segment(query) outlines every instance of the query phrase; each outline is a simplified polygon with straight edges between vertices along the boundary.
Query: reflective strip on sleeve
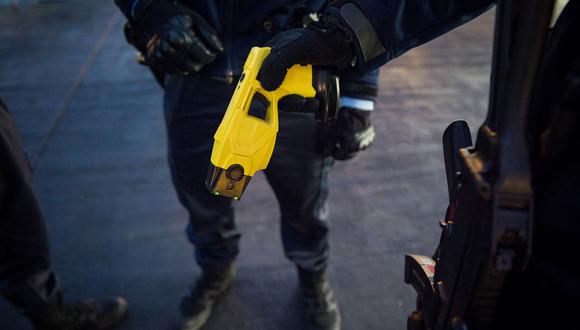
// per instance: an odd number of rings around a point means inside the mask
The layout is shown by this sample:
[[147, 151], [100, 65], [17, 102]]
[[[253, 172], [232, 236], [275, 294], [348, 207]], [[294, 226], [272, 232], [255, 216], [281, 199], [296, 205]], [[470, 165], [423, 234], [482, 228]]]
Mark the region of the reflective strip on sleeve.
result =
[[340, 102], [341, 107], [345, 107], [352, 108], [359, 110], [369, 111], [373, 111], [374, 109], [375, 102], [370, 100], [356, 98], [350, 97], [344, 97], [344, 96], [340, 98]]
[[153, 3], [157, 1], [158, 0], [133, 0], [133, 2], [131, 6], [131, 16], [134, 20], [138, 21], [143, 17], [145, 13]]
[[133, 2], [131, 6], [131, 17], [134, 19], [136, 19], [135, 13], [136, 5], [138, 4], [139, 0], [133, 0]]

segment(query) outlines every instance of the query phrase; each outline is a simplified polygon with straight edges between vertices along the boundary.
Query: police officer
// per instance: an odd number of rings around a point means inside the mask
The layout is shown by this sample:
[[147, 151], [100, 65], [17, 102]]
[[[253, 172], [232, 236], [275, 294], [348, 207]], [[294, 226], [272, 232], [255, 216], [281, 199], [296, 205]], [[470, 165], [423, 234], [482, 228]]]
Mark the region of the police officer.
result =
[[[219, 125], [251, 47], [262, 46], [280, 31], [301, 26], [318, 17], [308, 14], [320, 11], [325, 1], [277, 1], [115, 0], [130, 22], [130, 41], [145, 55], [146, 63], [163, 76], [161, 80], [165, 90], [164, 105], [169, 144], [169, 162], [174, 184], [181, 202], [189, 212], [188, 238], [195, 247], [195, 258], [202, 270], [202, 275], [181, 303], [182, 329], [198, 329], [207, 321], [215, 301], [229, 286], [234, 277], [233, 263], [238, 252], [239, 233], [234, 222], [234, 212], [231, 200], [210, 195], [204, 185], [215, 131]], [[343, 80], [343, 107], [339, 119], [320, 144], [322, 129], [313, 119], [311, 114], [280, 113], [280, 130], [275, 151], [265, 174], [280, 204], [282, 237], [285, 254], [297, 267], [309, 327], [313, 329], [340, 329], [340, 314], [325, 272], [328, 260], [328, 175], [334, 159], [349, 159], [372, 143], [375, 134], [369, 120], [377, 90], [377, 72], [364, 76], [353, 74]], [[311, 99], [293, 98], [288, 108], [305, 110], [315, 104]]]
[[[520, 273], [510, 274], [503, 289], [492, 327], [496, 329], [534, 328], [543, 325], [549, 328], [573, 328], [577, 326], [575, 315], [580, 297], [580, 286], [575, 263], [580, 257], [578, 238], [580, 234], [580, 174], [580, 63], [580, 45], [577, 41], [580, 33], [580, 0], [570, 0], [567, 4], [550, 34], [542, 63], [537, 74], [528, 116], [527, 138], [534, 195], [532, 256], [526, 269]], [[298, 62], [332, 66], [339, 70], [354, 70], [361, 73], [380, 66], [410, 49], [428, 41], [470, 20], [489, 8], [495, 1], [485, 0], [339, 0], [331, 3], [323, 20], [303, 28], [282, 32], [270, 42], [272, 49], [270, 54], [264, 61], [261, 72], [262, 86], [269, 90], [276, 89], [282, 81], [289, 67]], [[308, 51], [315, 46], [318, 52]]]
[[26, 156], [22, 149], [15, 125], [5, 104], [0, 97], [0, 293], [26, 315], [36, 329], [49, 330], [99, 330], [108, 329], [117, 324], [124, 318], [127, 310], [127, 302], [120, 297], [82, 302], [64, 302], [57, 277], [51, 267], [47, 233], [43, 217], [32, 186], [32, 177]]

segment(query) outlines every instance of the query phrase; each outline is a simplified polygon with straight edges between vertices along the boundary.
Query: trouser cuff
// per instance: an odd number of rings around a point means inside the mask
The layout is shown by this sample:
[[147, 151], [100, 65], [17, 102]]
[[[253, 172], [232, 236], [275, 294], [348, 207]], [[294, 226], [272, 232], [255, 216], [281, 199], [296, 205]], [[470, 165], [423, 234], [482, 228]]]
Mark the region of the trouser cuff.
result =
[[21, 280], [17, 280], [9, 281], [0, 288], [2, 295], [25, 314], [30, 315], [41, 313], [46, 310], [49, 306], [61, 303], [61, 292], [58, 278], [52, 270], [48, 269], [29, 276]]

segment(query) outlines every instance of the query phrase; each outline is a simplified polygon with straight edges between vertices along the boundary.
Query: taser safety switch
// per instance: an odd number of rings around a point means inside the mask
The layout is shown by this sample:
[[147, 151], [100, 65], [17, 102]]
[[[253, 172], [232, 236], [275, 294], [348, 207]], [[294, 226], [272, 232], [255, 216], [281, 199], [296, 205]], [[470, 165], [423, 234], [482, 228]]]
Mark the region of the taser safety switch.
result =
[[283, 97], [291, 94], [295, 94], [308, 98], [318, 98], [321, 107], [316, 114], [318, 120], [329, 121], [336, 117], [339, 103], [339, 86], [337, 77], [323, 70], [317, 71], [310, 65], [295, 65], [289, 69], [283, 82], [279, 88], [271, 92], [263, 89], [257, 77], [264, 59], [271, 52], [269, 47], [254, 47], [250, 52], [244, 66], [243, 72], [240, 78], [222, 121], [214, 136], [214, 142], [206, 184], [211, 193], [239, 200], [251, 178], [259, 170], [266, 169], [274, 149], [278, 127], [278, 101]]

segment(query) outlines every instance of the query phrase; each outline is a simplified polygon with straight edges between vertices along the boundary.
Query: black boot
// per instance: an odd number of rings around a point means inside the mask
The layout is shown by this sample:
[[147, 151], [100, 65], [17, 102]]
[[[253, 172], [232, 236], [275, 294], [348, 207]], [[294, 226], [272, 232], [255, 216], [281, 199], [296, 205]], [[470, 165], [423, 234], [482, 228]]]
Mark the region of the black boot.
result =
[[35, 330], [100, 330], [109, 329], [122, 321], [126, 314], [128, 305], [125, 299], [118, 297], [109, 299], [93, 300], [84, 302], [64, 303], [60, 302], [50, 305], [41, 311], [26, 314], [34, 325]]
[[331, 286], [324, 272], [310, 272], [298, 267], [299, 281], [305, 308], [306, 320], [308, 329], [315, 330], [339, 330], [341, 321], [340, 314]]
[[182, 319], [180, 325], [180, 330], [198, 330], [206, 323], [210, 316], [216, 301], [230, 286], [235, 276], [235, 270], [232, 264], [225, 270], [217, 270], [204, 269], [201, 276], [191, 290], [189, 294], [182, 298], [181, 305], [181, 309]]

